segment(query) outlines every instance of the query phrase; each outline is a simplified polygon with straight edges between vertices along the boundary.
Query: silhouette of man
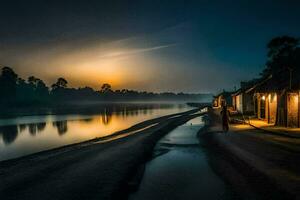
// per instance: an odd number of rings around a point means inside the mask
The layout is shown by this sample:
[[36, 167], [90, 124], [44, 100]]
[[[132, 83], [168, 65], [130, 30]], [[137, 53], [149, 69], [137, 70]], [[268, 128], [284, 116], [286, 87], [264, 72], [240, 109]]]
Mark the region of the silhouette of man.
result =
[[224, 132], [228, 132], [229, 128], [229, 114], [227, 108], [226, 104], [225, 106], [224, 104], [222, 107], [221, 113], [222, 123], [222, 127]]

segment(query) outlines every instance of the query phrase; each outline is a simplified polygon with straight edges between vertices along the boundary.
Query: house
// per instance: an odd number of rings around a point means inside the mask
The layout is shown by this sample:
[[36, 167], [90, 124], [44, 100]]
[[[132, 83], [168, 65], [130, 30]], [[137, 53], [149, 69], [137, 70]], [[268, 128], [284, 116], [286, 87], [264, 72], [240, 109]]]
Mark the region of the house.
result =
[[222, 101], [221, 95], [217, 95], [213, 97], [213, 107], [217, 107], [215, 108], [221, 107]]
[[255, 96], [255, 100], [257, 108], [257, 115], [258, 119], [261, 119], [266, 121], [271, 124], [275, 124], [276, 123], [277, 113], [278, 104], [277, 103], [277, 94], [276, 92], [268, 91], [264, 92], [256, 92], [254, 98]]
[[254, 112], [258, 119], [260, 119], [268, 122], [269, 123], [274, 123], [274, 125], [276, 121], [277, 109], [277, 93], [278, 91], [274, 84], [274, 82], [271, 75], [267, 77], [260, 80], [254, 85], [245, 92], [247, 93], [251, 93], [253, 94], [253, 98]]
[[285, 78], [289, 76], [283, 72], [280, 74], [275, 76], [271, 75], [268, 77], [263, 79], [254, 86], [247, 91], [248, 92], [252, 91], [254, 94], [254, 102], [257, 118], [278, 126], [293, 127], [300, 127], [300, 104], [299, 100], [300, 90], [300, 79], [296, 77], [293, 79]]
[[233, 92], [229, 92], [224, 90], [224, 91], [215, 96], [214, 95], [213, 103], [213, 107], [220, 107], [224, 105], [227, 105], [227, 107], [232, 107], [232, 100], [231, 96]]
[[252, 90], [248, 90], [257, 82], [257, 78], [253, 80], [248, 82], [241, 82], [241, 87], [236, 92], [232, 94], [232, 97], [233, 109], [239, 113], [246, 114], [253, 114], [255, 113], [254, 104], [254, 91]]

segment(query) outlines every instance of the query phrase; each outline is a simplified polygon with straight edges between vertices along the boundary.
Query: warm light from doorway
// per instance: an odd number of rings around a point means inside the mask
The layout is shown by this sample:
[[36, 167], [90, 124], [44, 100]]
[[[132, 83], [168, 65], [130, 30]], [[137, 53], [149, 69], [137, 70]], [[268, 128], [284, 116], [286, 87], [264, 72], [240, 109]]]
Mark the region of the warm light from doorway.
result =
[[298, 102], [298, 95], [297, 94], [292, 96], [294, 96], [294, 101], [297, 102]]
[[276, 103], [277, 99], [277, 94], [274, 94], [273, 101], [275, 101]]

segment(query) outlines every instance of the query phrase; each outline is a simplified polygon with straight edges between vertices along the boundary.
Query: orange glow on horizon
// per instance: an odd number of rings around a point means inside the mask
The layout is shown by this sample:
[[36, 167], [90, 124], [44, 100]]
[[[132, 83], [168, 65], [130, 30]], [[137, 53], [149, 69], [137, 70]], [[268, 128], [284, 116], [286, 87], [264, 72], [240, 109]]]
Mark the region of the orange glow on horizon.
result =
[[[182, 87], [186, 88], [186, 85], [181, 83], [177, 85], [178, 79], [186, 81], [181, 64], [154, 54], [155, 51], [162, 51], [167, 48], [170, 48], [176, 45], [158, 45], [149, 46], [144, 44], [140, 45], [135, 39], [126, 39], [128, 40], [115, 41], [111, 42], [97, 41], [90, 42], [80, 45], [76, 44], [64, 43], [51, 47], [38, 47], [19, 54], [24, 57], [15, 60], [16, 66], [21, 69], [15, 71], [20, 74], [23, 79], [33, 75], [43, 80], [49, 87], [60, 77], [64, 77], [68, 82], [68, 86], [73, 88], [84, 87], [91, 87], [95, 90], [99, 90], [103, 83], [107, 83], [111, 85], [114, 90], [119, 89], [129, 89], [158, 92], [165, 91], [183, 91]], [[170, 76], [170, 67], [172, 70], [172, 76]]]

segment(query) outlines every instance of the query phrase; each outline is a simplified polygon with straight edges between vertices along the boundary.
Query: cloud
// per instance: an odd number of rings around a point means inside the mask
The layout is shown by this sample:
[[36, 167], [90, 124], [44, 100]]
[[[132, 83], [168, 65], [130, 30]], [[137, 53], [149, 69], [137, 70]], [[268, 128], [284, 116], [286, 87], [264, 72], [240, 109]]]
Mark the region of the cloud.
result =
[[99, 57], [100, 59], [113, 58], [118, 58], [127, 56], [134, 55], [147, 52], [159, 50], [171, 47], [177, 45], [175, 44], [166, 44], [168, 45], [152, 46], [154, 47], [142, 48], [131, 49], [129, 50], [119, 51], [108, 53]]

